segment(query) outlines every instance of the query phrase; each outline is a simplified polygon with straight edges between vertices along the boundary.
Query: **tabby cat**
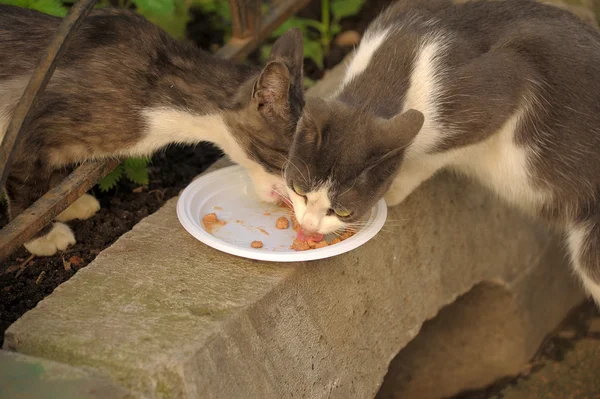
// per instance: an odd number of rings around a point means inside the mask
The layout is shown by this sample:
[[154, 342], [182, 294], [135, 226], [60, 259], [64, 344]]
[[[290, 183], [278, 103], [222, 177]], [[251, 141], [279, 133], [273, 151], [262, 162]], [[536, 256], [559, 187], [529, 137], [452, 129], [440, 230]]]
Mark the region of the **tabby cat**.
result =
[[[5, 188], [12, 217], [16, 216], [68, 174], [72, 166], [90, 160], [149, 155], [171, 143], [192, 144], [207, 141], [216, 144], [234, 161], [247, 168], [261, 199], [274, 202], [285, 188], [281, 173], [304, 102], [302, 69], [303, 49], [301, 32], [293, 29], [276, 41], [265, 69], [221, 60], [189, 44], [173, 40], [166, 33], [137, 14], [125, 10], [103, 9], [92, 12], [74, 36], [33, 114], [33, 118], [23, 133]], [[61, 19], [30, 10], [0, 4], [0, 139], [4, 136], [12, 113], [29, 80], [32, 71], [59, 26]], [[54, 223], [25, 245], [34, 255], [51, 255], [75, 243], [75, 237], [65, 221], [90, 218], [100, 207], [96, 199], [87, 193], [59, 215]]]

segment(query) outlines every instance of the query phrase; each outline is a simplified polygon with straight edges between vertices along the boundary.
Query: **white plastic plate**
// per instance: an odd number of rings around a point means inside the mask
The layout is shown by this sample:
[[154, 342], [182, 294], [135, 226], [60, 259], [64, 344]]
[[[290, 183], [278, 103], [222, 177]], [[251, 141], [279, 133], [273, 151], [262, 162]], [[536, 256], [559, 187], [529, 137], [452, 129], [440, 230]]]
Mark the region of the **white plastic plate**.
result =
[[[235, 165], [206, 174], [194, 181], [184, 189], [177, 203], [177, 214], [181, 224], [189, 233], [200, 241], [218, 250], [231, 254], [252, 259], [277, 262], [288, 262], [307, 261], [332, 257], [352, 250], [364, 244], [377, 234], [386, 220], [387, 212], [385, 201], [381, 199], [365, 218], [367, 222], [363, 228], [353, 236], [339, 243], [323, 248], [304, 251], [295, 251], [290, 248], [296, 235], [291, 225], [288, 229], [282, 230], [275, 227], [276, 219], [281, 216], [288, 216], [285, 210], [275, 205], [259, 201], [254, 191], [252, 182], [243, 167]], [[211, 234], [204, 229], [201, 218], [208, 213], [216, 213], [219, 220], [225, 221], [226, 225], [214, 227]], [[252, 248], [249, 244], [255, 240], [263, 241], [263, 247], [258, 249]]]

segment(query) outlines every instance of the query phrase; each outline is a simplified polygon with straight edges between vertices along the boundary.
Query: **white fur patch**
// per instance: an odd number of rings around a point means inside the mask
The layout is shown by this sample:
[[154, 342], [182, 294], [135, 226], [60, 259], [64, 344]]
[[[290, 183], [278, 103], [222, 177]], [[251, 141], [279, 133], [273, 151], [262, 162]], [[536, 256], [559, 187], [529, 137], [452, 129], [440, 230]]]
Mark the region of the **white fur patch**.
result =
[[469, 147], [454, 152], [455, 158], [454, 162], [458, 169], [470, 175], [478, 178], [482, 183], [490, 188], [507, 201], [529, 212], [536, 212], [546, 202], [551, 200], [553, 194], [540, 190], [533, 186], [531, 179], [530, 159], [535, 155], [533, 150], [516, 144], [514, 134], [525, 111], [520, 110], [507, 120], [500, 130], [487, 140]]
[[288, 188], [288, 193], [293, 205], [296, 218], [305, 231], [313, 232], [317, 232], [321, 234], [328, 234], [338, 230], [346, 225], [339, 218], [334, 215], [326, 215], [332, 206], [329, 195], [329, 185], [323, 185], [318, 190], [310, 192], [306, 194], [306, 200], [302, 197], [298, 195], [290, 188]]
[[581, 266], [579, 262], [579, 258], [583, 249], [585, 242], [588, 238], [591, 227], [585, 224], [582, 224], [578, 226], [573, 226], [568, 229], [567, 240], [568, 247], [571, 257], [573, 268], [580, 278], [587, 293], [592, 295], [597, 304], [600, 306], [600, 285], [591, 280], [581, 269]]
[[196, 144], [202, 141], [206, 141], [214, 143], [227, 152], [238, 158], [245, 155], [233, 138], [228, 129], [221, 114], [203, 115], [195, 115], [190, 111], [164, 107], [143, 109], [142, 113], [147, 127], [145, 137], [132, 148], [126, 150], [128, 156], [141, 156], [148, 155], [161, 148], [173, 143], [184, 144]]
[[342, 83], [336, 92], [336, 95], [338, 93], [350, 82], [365, 71], [370, 63], [372, 58], [375, 53], [383, 43], [391, 29], [386, 29], [378, 32], [367, 32], [362, 39], [360, 44], [354, 55], [349, 63]]
[[69, 246], [75, 244], [76, 240], [73, 233], [69, 227], [62, 223], [54, 223], [52, 230], [47, 234], [45, 236], [39, 237], [24, 244], [25, 248], [31, 253], [37, 256], [52, 256], [58, 251], [64, 250]]
[[440, 79], [443, 73], [439, 64], [440, 60], [447, 48], [441, 36], [435, 39], [426, 41], [420, 48], [413, 67], [410, 79], [410, 84], [406, 94], [406, 99], [402, 111], [403, 113], [409, 109], [415, 109], [423, 113], [425, 117], [424, 123], [420, 131], [411, 145], [406, 157], [410, 157], [412, 153], [421, 154], [425, 153], [432, 148], [440, 139], [443, 133], [439, 127], [438, 122], [439, 113], [438, 104], [442, 95], [441, 84]]
[[133, 148], [127, 151], [127, 155], [147, 155], [171, 143], [194, 144], [204, 141], [213, 143], [223, 150], [230, 158], [234, 162], [246, 168], [253, 182], [256, 193], [261, 200], [268, 202], [275, 202], [278, 198], [276, 191], [282, 193], [285, 186], [283, 179], [279, 176], [268, 173], [260, 164], [250, 159], [234, 137], [225, 123], [222, 115], [218, 114], [208, 115], [194, 115], [191, 111], [181, 110], [173, 108], [159, 107], [161, 108], [148, 108], [142, 112], [146, 122], [147, 128], [146, 136]]
[[74, 219], [85, 220], [93, 216], [100, 208], [100, 204], [96, 198], [89, 194], [84, 194], [79, 198], [60, 214], [56, 218], [55, 220], [61, 222], [67, 222]]

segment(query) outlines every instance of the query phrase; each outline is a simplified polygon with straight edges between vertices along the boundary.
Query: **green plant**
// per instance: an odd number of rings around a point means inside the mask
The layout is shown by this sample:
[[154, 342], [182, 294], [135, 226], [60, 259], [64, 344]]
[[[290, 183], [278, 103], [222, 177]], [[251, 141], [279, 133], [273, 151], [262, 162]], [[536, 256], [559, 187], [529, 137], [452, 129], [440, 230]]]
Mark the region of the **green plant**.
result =
[[[297, 17], [293, 17], [284, 22], [278, 29], [274, 31], [271, 37], [276, 38], [281, 36], [290, 29], [295, 27], [300, 29], [303, 33], [305, 57], [313, 60], [318, 67], [324, 69], [323, 59], [330, 51], [332, 41], [335, 36], [340, 33], [342, 28], [340, 23], [342, 19], [357, 14], [366, 0], [321, 0], [321, 21], [310, 19]], [[271, 49], [272, 45], [264, 45], [261, 49], [261, 56], [263, 61], [267, 59]]]
[[[190, 7], [190, 0], [98, 0], [95, 8], [101, 8], [115, 5], [115, 1], [119, 8], [132, 9], [163, 29], [176, 39], [180, 40], [185, 38], [185, 31], [187, 24], [191, 18], [189, 11]], [[73, 4], [76, 0], [63, 0], [64, 3]], [[57, 0], [35, 0], [40, 2], [55, 1]], [[1, 1], [12, 1], [16, 2], [25, 0], [0, 0]], [[202, 2], [207, 0], [198, 0]]]
[[187, 24], [191, 18], [189, 11], [190, 5], [188, 0], [118, 0], [128, 8], [129, 1], [136, 7], [136, 11], [142, 15], [151, 22], [159, 26], [176, 39], [180, 40], [185, 38]]
[[64, 17], [67, 13], [68, 10], [63, 4], [60, 0], [0, 0], [0, 4], [4, 4], [17, 6], [23, 8], [32, 9], [51, 15], [59, 17]]
[[115, 168], [100, 181], [99, 185], [100, 191], [107, 191], [115, 187], [119, 180], [124, 176], [133, 182], [140, 185], [147, 185], [149, 181], [148, 170], [148, 164], [150, 163], [150, 159], [146, 157], [142, 157], [140, 158], [129, 158]]

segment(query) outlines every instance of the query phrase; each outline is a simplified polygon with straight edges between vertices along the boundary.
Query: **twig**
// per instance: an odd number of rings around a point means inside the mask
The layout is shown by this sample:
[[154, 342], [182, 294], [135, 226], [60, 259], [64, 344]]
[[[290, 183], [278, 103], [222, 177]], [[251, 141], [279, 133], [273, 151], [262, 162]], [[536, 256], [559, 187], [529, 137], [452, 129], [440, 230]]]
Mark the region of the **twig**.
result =
[[45, 275], [47, 273], [44, 271], [42, 271], [36, 280], [36, 284], [39, 284]]
[[19, 266], [19, 270], [15, 276], [15, 278], [18, 278], [24, 271], [30, 262], [34, 259], [35, 255], [33, 254], [32, 254]]
[[65, 272], [66, 271], [70, 271], [71, 269], [71, 262], [64, 259], [64, 257], [62, 257], [62, 260]]
[[157, 199], [158, 200], [163, 201], [164, 199], [165, 192], [166, 190], [155, 189], [148, 192], [148, 194], [154, 194]]

